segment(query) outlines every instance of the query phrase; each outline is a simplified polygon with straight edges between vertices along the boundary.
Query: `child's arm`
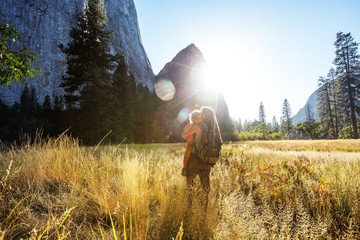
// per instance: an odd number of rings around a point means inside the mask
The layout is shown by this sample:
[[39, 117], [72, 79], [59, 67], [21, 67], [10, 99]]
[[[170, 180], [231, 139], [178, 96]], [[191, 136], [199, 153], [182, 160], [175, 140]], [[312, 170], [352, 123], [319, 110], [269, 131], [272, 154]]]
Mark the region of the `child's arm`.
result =
[[[190, 123], [188, 124], [184, 127], [183, 132], [181, 135], [181, 136], [188, 133], [192, 126], [192, 124]], [[186, 140], [186, 136], [184, 139]]]
[[187, 135], [189, 132], [192, 126], [192, 124], [189, 124], [185, 126], [182, 134], [181, 135], [182, 138], [186, 140], [186, 139], [187, 138], [182, 136], [187, 136]]
[[184, 131], [181, 135], [182, 138], [185, 139], [189, 136], [193, 134], [197, 133], [201, 131], [200, 127], [197, 125], [191, 125], [190, 129], [186, 132]]
[[183, 133], [187, 133], [191, 128], [193, 124], [187, 124], [183, 130]]

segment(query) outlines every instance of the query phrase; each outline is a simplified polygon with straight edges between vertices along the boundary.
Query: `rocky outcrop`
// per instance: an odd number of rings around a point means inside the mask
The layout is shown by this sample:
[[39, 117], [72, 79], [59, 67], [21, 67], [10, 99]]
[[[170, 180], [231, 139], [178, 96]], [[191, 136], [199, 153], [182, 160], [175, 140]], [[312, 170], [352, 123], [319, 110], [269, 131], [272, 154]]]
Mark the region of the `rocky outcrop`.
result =
[[310, 113], [313, 120], [317, 120], [319, 119], [317, 113], [317, 103], [318, 105], [317, 97], [318, 89], [312, 94], [311, 94], [306, 103], [304, 107], [299, 110], [296, 115], [293, 116], [292, 121], [295, 126], [298, 123], [307, 121], [306, 120], [306, 105], [309, 104]]
[[[69, 33], [71, 28], [77, 26], [77, 17], [84, 7], [84, 0], [2, 0], [0, 7], [0, 22], [8, 21], [15, 26], [23, 37], [23, 44], [29, 47], [30, 51], [36, 54], [39, 60], [36, 64], [42, 66], [41, 76], [33, 79], [29, 79], [30, 85], [35, 87], [40, 103], [47, 94], [51, 96], [62, 94], [62, 90], [59, 86], [62, 77], [66, 70], [66, 63], [65, 56], [60, 50], [59, 45], [66, 45], [70, 39]], [[113, 53], [119, 52], [125, 55], [126, 61], [135, 77], [138, 82], [146, 85], [151, 89], [153, 88], [154, 76], [148, 59], [142, 44], [137, 19], [137, 15], [133, 0], [104, 0], [105, 8], [107, 12], [108, 20], [108, 27], [114, 30], [114, 35], [111, 41], [111, 48]], [[14, 84], [11, 88], [6, 87], [0, 88], [0, 97], [3, 102], [10, 105], [19, 100], [20, 95], [23, 88], [20, 84]]]

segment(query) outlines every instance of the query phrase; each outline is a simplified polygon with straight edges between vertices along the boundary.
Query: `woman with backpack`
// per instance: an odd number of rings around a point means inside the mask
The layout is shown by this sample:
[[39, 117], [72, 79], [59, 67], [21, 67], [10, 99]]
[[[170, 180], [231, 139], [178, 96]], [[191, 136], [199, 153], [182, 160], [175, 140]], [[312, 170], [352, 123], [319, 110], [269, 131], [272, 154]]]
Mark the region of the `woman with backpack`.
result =
[[[197, 175], [199, 175], [201, 185], [203, 192], [201, 202], [204, 209], [205, 214], [208, 201], [208, 195], [210, 191], [210, 173], [211, 169], [214, 164], [214, 160], [210, 163], [204, 159], [204, 156], [200, 153], [205, 152], [209, 152], [206, 146], [220, 145], [218, 152], [220, 152], [220, 150], [222, 141], [220, 131], [216, 117], [215, 111], [209, 107], [202, 107], [200, 112], [202, 116], [202, 123], [198, 125], [193, 125], [187, 133], [183, 133], [181, 137], [186, 139], [189, 135], [195, 134], [194, 142], [194, 146], [191, 154], [188, 161], [188, 174], [186, 177], [186, 182], [189, 193], [188, 199], [189, 203], [189, 210], [191, 206], [194, 188], [194, 181]], [[219, 153], [218, 153], [217, 158], [219, 157]]]

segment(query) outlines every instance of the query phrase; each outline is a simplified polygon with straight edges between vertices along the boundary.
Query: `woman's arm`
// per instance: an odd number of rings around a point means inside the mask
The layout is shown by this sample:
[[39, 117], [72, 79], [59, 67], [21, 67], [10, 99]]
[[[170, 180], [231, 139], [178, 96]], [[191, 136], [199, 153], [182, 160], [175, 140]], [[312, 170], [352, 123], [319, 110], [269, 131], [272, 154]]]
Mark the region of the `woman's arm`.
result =
[[193, 134], [197, 133], [201, 131], [200, 127], [197, 125], [192, 125], [190, 129], [187, 131], [186, 132], [184, 128], [184, 132], [181, 135], [182, 138], [185, 139], [189, 136]]

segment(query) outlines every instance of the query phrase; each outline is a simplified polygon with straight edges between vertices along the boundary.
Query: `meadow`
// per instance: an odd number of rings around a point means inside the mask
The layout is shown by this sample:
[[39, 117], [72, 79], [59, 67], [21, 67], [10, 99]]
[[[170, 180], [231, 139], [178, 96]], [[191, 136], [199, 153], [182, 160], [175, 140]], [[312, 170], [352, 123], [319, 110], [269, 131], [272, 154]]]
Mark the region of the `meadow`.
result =
[[[180, 175], [185, 144], [158, 144], [138, 145], [124, 144], [116, 146], [102, 145], [87, 147], [80, 146], [77, 140], [64, 135], [56, 139], [38, 139], [34, 142], [8, 148], [2, 147], [0, 154], [0, 239], [187, 239], [359, 239], [360, 213], [360, 140], [276, 141], [255, 141], [224, 144], [221, 159], [213, 168], [211, 174], [211, 188], [205, 223], [200, 220], [201, 198], [194, 196], [192, 208], [188, 209], [185, 178]], [[194, 190], [200, 193], [201, 187]]]

